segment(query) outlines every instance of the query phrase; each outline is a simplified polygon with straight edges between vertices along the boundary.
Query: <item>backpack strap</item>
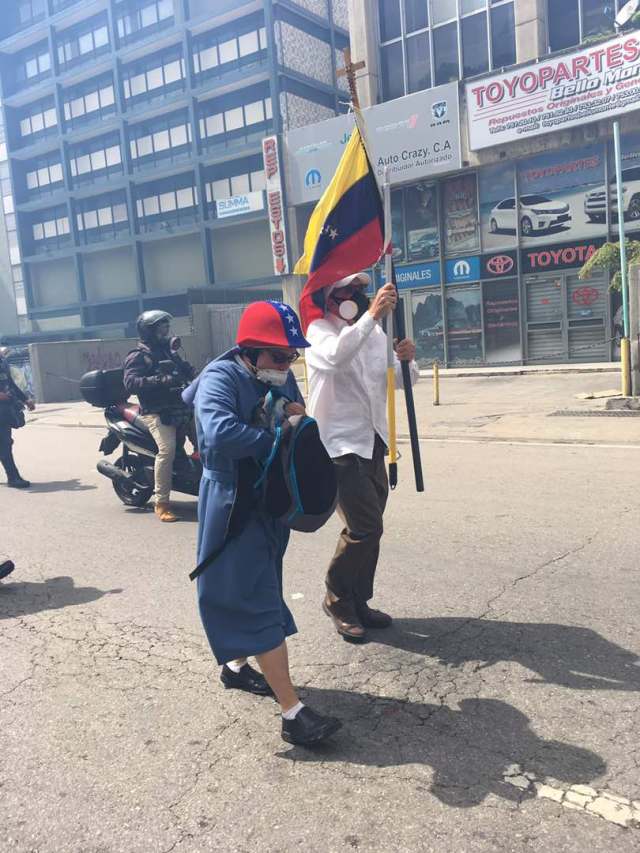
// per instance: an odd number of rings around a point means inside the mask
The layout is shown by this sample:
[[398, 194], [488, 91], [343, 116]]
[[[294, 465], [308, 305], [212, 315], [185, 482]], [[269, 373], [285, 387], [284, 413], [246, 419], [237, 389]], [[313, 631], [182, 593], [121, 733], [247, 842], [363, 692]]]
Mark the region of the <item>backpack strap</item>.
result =
[[290, 523], [297, 514], [303, 512], [304, 508], [302, 504], [297, 477], [294, 452], [295, 452], [295, 446], [300, 435], [306, 427], [315, 422], [313, 418], [306, 416], [298, 426], [290, 444], [288, 473], [291, 485], [295, 505], [293, 510], [287, 518], [287, 523]]

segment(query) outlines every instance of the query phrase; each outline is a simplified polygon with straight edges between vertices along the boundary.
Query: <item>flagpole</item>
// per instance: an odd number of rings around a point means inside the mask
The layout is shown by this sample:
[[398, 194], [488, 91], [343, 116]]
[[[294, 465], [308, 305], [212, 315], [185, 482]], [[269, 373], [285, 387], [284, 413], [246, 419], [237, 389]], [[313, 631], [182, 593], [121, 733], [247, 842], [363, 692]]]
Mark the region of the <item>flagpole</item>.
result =
[[[393, 311], [386, 316], [387, 354], [387, 398], [389, 441], [389, 485], [392, 490], [396, 488], [398, 481], [397, 449], [396, 412], [395, 387], [395, 363]], [[391, 283], [393, 279], [391, 248], [391, 240], [392, 226], [391, 219], [390, 186], [388, 174], [388, 167], [385, 167], [383, 189], [384, 230], [385, 252], [385, 284]]]

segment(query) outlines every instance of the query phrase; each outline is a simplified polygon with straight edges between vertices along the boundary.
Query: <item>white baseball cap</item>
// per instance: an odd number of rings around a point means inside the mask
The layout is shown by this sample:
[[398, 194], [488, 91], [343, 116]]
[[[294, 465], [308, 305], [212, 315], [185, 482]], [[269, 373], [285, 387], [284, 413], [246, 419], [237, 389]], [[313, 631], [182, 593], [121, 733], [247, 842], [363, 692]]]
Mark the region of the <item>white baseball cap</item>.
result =
[[330, 295], [333, 291], [347, 286], [358, 280], [363, 285], [368, 287], [371, 283], [371, 279], [368, 273], [364, 272], [359, 272], [357, 273], [351, 274], [330, 285], [326, 289], [326, 296]]

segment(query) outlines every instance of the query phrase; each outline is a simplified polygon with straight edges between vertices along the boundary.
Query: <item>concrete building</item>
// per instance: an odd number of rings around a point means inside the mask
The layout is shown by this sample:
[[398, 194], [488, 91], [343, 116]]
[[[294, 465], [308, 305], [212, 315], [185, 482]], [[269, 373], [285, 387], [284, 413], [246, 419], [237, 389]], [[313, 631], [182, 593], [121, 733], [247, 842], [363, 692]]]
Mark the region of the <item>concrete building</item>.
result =
[[[267, 152], [276, 165], [269, 179], [277, 183], [277, 138], [283, 131], [335, 115], [341, 108], [336, 70], [348, 40], [346, 0], [4, 0], [0, 25], [0, 72], [6, 140], [0, 146], [0, 174], [13, 276], [0, 268], [0, 309], [4, 319], [7, 290], [15, 288], [22, 332], [33, 337], [116, 337], [126, 335], [140, 310], [159, 307], [186, 319], [192, 301], [243, 301], [258, 293], [281, 294], [281, 275], [288, 260], [287, 243], [266, 207], [263, 138], [276, 136], [276, 146]], [[5, 235], [0, 227], [0, 256]]]
[[[618, 236], [611, 120], [618, 117], [622, 127], [624, 214], [628, 235], [640, 237], [640, 38], [631, 22], [617, 35], [613, 20], [627, 0], [349, 0], [352, 58], [366, 62], [358, 77], [359, 96], [365, 110], [371, 158], [380, 176], [385, 163], [391, 170], [394, 254], [408, 324], [424, 364], [436, 359], [447, 364], [538, 363], [548, 361], [607, 361], [618, 356], [620, 294], [609, 292], [607, 275], [601, 272], [585, 283], [577, 277], [582, 264], [604, 241]], [[290, 230], [299, 241], [314, 201], [321, 193], [353, 124], [349, 116], [286, 134], [289, 199], [295, 208]], [[440, 136], [446, 129], [449, 149], [444, 157]], [[323, 142], [310, 154], [311, 138]]]

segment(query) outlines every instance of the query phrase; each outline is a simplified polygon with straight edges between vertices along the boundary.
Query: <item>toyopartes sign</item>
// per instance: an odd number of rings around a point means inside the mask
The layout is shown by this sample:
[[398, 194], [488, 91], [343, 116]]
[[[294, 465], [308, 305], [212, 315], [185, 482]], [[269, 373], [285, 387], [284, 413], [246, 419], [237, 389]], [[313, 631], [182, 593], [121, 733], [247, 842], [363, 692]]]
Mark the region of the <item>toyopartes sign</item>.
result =
[[[381, 181], [387, 166], [389, 170], [389, 178], [392, 185], [433, 176], [461, 169], [461, 159], [458, 84], [453, 83], [413, 94], [363, 110], [363, 114], [369, 152], [374, 170]], [[331, 181], [354, 125], [353, 114], [333, 118], [321, 123], [290, 131], [286, 136], [288, 195], [289, 202], [295, 205], [319, 199]]]
[[269, 220], [274, 271], [278, 275], [285, 275], [289, 273], [289, 265], [287, 249], [284, 202], [282, 189], [281, 168], [278, 147], [278, 141], [276, 136], [271, 136], [263, 139], [262, 144], [263, 157], [266, 185], [267, 205]]
[[472, 151], [563, 129], [629, 112], [637, 108], [640, 97], [640, 36], [630, 34], [554, 59], [517, 69], [465, 84], [470, 145]]

